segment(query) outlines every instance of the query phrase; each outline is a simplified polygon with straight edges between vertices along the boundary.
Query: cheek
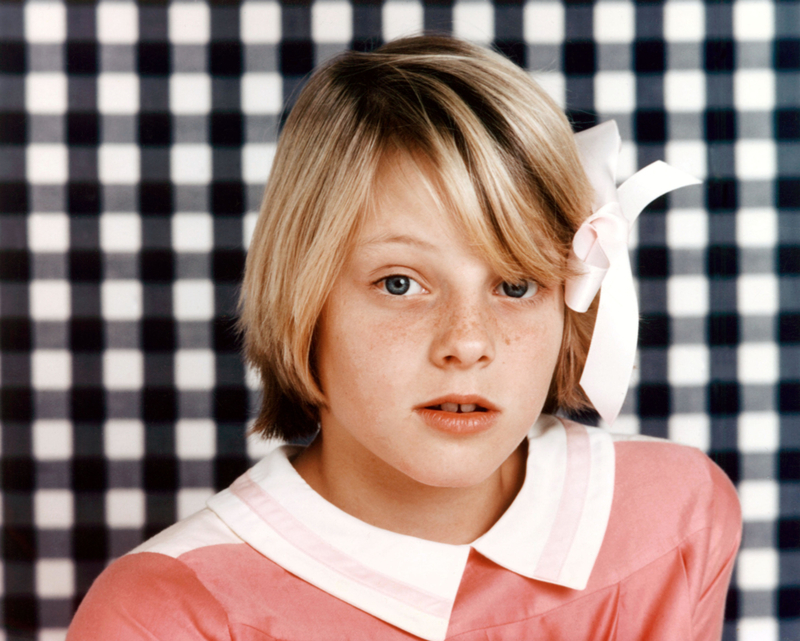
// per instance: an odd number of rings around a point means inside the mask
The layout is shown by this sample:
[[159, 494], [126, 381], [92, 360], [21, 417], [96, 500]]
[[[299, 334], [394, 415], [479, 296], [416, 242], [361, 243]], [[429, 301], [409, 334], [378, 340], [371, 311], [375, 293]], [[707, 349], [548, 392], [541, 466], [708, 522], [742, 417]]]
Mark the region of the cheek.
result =
[[348, 314], [346, 309], [340, 309], [329, 315], [320, 336], [318, 363], [319, 373], [325, 394], [330, 403], [342, 398], [364, 410], [387, 405], [391, 400], [394, 389], [404, 387], [409, 378], [413, 376], [419, 361], [419, 354], [415, 351], [422, 343], [414, 338], [419, 336], [420, 329], [416, 323], [386, 315], [373, 316], [362, 314]]
[[559, 304], [552, 304], [538, 314], [522, 322], [515, 322], [504, 331], [504, 343], [508, 346], [507, 351], [509, 357], [517, 362], [517, 368], [528, 373], [538, 381], [551, 378], [560, 352], [562, 342], [564, 318], [563, 311]]

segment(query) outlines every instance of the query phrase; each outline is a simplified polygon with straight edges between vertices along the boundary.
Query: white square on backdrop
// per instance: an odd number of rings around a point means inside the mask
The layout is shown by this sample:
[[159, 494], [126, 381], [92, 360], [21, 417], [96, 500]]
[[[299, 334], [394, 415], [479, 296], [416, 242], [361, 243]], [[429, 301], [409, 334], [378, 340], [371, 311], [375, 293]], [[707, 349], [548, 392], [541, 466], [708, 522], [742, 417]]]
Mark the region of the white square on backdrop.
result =
[[530, 75], [540, 86], [556, 103], [561, 109], [565, 108], [566, 102], [566, 80], [564, 75], [559, 72], [532, 72]]
[[248, 249], [253, 235], [258, 218], [258, 212], [247, 212], [244, 216], [242, 222], [242, 228], [243, 248]]
[[26, 110], [32, 114], [64, 114], [67, 109], [67, 80], [64, 73], [42, 73], [32, 72], [26, 75], [25, 84], [25, 100]]
[[635, 16], [634, 7], [631, 2], [601, 0], [594, 5], [594, 38], [599, 44], [612, 43], [629, 43], [633, 41], [635, 32]]
[[778, 415], [774, 412], [743, 412], [737, 418], [737, 442], [739, 450], [744, 453], [771, 453], [777, 451], [779, 444], [779, 438], [780, 432]]
[[486, 0], [457, 0], [453, 6], [453, 34], [457, 37], [473, 42], [487, 44], [491, 43], [494, 38], [494, 6]]
[[63, 419], [40, 419], [33, 422], [32, 428], [33, 453], [36, 460], [66, 460], [72, 457], [73, 451], [73, 435], [71, 422]]
[[71, 353], [67, 350], [33, 350], [31, 362], [32, 370], [32, 383], [35, 390], [64, 390], [69, 389], [72, 383], [72, 366]]
[[705, 37], [705, 12], [703, 2], [696, 0], [666, 0], [663, 17], [664, 23], [663, 27], [665, 39], [669, 42], [699, 42]]
[[404, 36], [415, 35], [422, 31], [424, 23], [423, 7], [421, 2], [414, 0], [387, 0], [384, 4], [382, 10], [382, 33], [384, 41], [389, 41]]
[[779, 497], [778, 484], [773, 480], [745, 480], [740, 481], [737, 488], [741, 504], [743, 520], [748, 521], [771, 520], [776, 519], [779, 515]]
[[106, 280], [101, 285], [101, 306], [103, 318], [107, 320], [138, 320], [142, 315], [142, 287], [140, 281], [121, 279], [119, 280]]
[[747, 384], [771, 384], [777, 382], [779, 373], [779, 351], [777, 345], [772, 342], [762, 342], [760, 343], [744, 343], [738, 346], [737, 365], [737, 378], [740, 383]]
[[668, 436], [670, 440], [688, 446], [695, 447], [704, 451], [708, 451], [710, 444], [710, 420], [707, 414], [695, 413], [689, 414], [673, 414], [669, 417], [668, 428]]
[[45, 529], [68, 529], [74, 524], [73, 500], [73, 493], [66, 489], [39, 489], [34, 492], [34, 522], [37, 527]]
[[172, 44], [203, 44], [208, 42], [210, 35], [210, 11], [207, 3], [189, 2], [172, 2], [169, 7], [168, 16], [169, 30], [169, 39]]
[[133, 419], [113, 419], [105, 422], [103, 430], [104, 440], [104, 450], [105, 456], [112, 460], [140, 460], [144, 455], [144, 427], [141, 421]]
[[738, 109], [744, 111], [769, 111], [773, 109], [775, 104], [775, 73], [770, 69], [742, 69], [734, 72], [734, 106]]
[[210, 214], [203, 212], [195, 213], [177, 213], [172, 218], [171, 225], [172, 247], [175, 252], [207, 252], [213, 249], [213, 220]]
[[245, 365], [245, 384], [249, 390], [255, 391], [259, 391], [262, 387], [260, 374], [259, 374], [258, 370], [252, 367], [249, 363]]
[[525, 42], [533, 44], [561, 44], [564, 38], [565, 30], [565, 14], [563, 5], [559, 2], [532, 0], [528, 0], [525, 4], [523, 12], [523, 30]]
[[208, 183], [212, 176], [212, 154], [211, 147], [206, 144], [176, 144], [171, 146], [170, 155], [171, 159], [170, 168], [172, 181], [177, 184], [190, 184], [203, 185]]
[[764, 139], [742, 139], [735, 142], [735, 161], [737, 179], [746, 180], [771, 180], [775, 178], [777, 171], [776, 146], [774, 140]]
[[62, 213], [33, 213], [28, 216], [27, 224], [28, 246], [31, 251], [44, 253], [51, 252], [64, 252], [69, 249], [70, 239], [70, 228], [68, 215]]
[[141, 350], [127, 349], [108, 349], [103, 354], [103, 385], [110, 390], [137, 390], [143, 387], [144, 370], [143, 356]]
[[98, 168], [100, 181], [106, 184], [136, 184], [140, 178], [140, 150], [138, 146], [133, 144], [100, 144], [98, 151]]
[[681, 344], [669, 346], [668, 351], [668, 379], [671, 384], [679, 386], [686, 385], [704, 385], [708, 382], [710, 370], [709, 354], [708, 347], [704, 344]]
[[54, 44], [65, 42], [67, 29], [66, 18], [66, 6], [61, 2], [35, 1], [25, 3], [24, 11], [25, 39], [28, 43], [45, 44], [50, 43]]
[[212, 389], [215, 383], [215, 355], [212, 350], [204, 349], [183, 349], [177, 351], [175, 357], [175, 382], [178, 390], [205, 390]]
[[269, 1], [261, 2], [254, 1], [243, 3], [240, 10], [240, 37], [245, 44], [275, 44], [281, 41], [281, 11], [280, 4], [275, 1]]
[[209, 112], [211, 105], [211, 86], [210, 77], [203, 73], [179, 73], [171, 75], [169, 83], [170, 109], [176, 115], [201, 115]]
[[139, 215], [134, 213], [105, 213], [100, 216], [100, 244], [102, 249], [107, 252], [121, 252], [125, 253], [136, 252], [141, 248], [141, 221]]
[[[67, 629], [65, 628], [41, 628], [37, 635], [37, 641], [66, 641]], [[0, 635], [0, 641], [6, 641], [4, 636]]]
[[698, 275], [681, 275], [677, 276], [670, 276], [667, 281], [667, 303], [669, 314], [680, 317], [694, 317], [706, 315], [708, 308], [708, 282], [706, 277]]
[[216, 455], [216, 427], [214, 421], [206, 419], [182, 419], [176, 423], [176, 454], [181, 459], [209, 460]]
[[774, 36], [774, 26], [775, 22], [774, 9], [774, 3], [768, 0], [738, 0], [733, 3], [733, 27], [734, 39], [738, 41], [770, 41]]
[[743, 590], [770, 590], [777, 587], [778, 569], [778, 563], [777, 550], [770, 548], [746, 548], [739, 551], [736, 575], [738, 587]]
[[276, 149], [276, 143], [250, 143], [244, 145], [242, 149], [242, 172], [245, 182], [252, 184], [262, 185], [266, 182], [274, 160]]
[[45, 558], [36, 561], [35, 572], [36, 596], [40, 598], [70, 598], [74, 595], [75, 579], [74, 564], [71, 559], [57, 558]]
[[106, 523], [113, 528], [138, 528], [143, 526], [145, 521], [145, 499], [144, 492], [139, 489], [111, 489], [106, 492], [105, 502], [106, 516]]
[[773, 208], [742, 208], [736, 214], [736, 243], [742, 247], [771, 247], [776, 244], [778, 235], [777, 213]]
[[775, 617], [767, 616], [762, 617], [742, 617], [737, 619], [736, 623], [737, 637], [737, 641], [780, 641], [779, 636], [779, 625], [778, 621]]
[[97, 6], [96, 16], [98, 41], [102, 44], [135, 44], [138, 39], [138, 12], [137, 5], [133, 2], [109, 1], [100, 1]]
[[62, 184], [66, 182], [68, 177], [68, 151], [66, 145], [60, 144], [43, 144], [36, 143], [26, 146], [26, 177], [29, 182], [35, 184]]
[[666, 218], [666, 232], [668, 247], [676, 249], [701, 249], [706, 247], [708, 240], [708, 215], [704, 209], [671, 209]]
[[214, 291], [212, 282], [204, 279], [180, 279], [173, 284], [173, 313], [176, 319], [181, 321], [206, 320], [213, 318], [214, 312]]
[[33, 280], [30, 285], [30, 309], [33, 320], [63, 321], [69, 318], [71, 311], [71, 293], [69, 281], [63, 280]]
[[602, 113], [629, 113], [635, 108], [635, 77], [630, 71], [601, 71], [594, 75], [595, 107]]
[[680, 112], [698, 112], [704, 110], [706, 103], [706, 77], [704, 73], [698, 70], [667, 70], [664, 75], [664, 95], [665, 105], [669, 111]]
[[215, 494], [213, 488], [185, 488], [179, 490], [177, 494], [177, 519], [183, 519], [198, 512], [206, 507], [206, 501]]
[[117, 115], [136, 114], [139, 109], [139, 77], [133, 73], [100, 73], [97, 80], [98, 108], [101, 114]]
[[349, 43], [352, 38], [353, 17], [351, 3], [345, 0], [316, 0], [311, 7], [311, 22], [312, 38], [314, 42], [323, 44], [332, 43]]
[[737, 307], [740, 314], [765, 315], [771, 315], [777, 312], [778, 306], [778, 282], [773, 274], [746, 274], [738, 276], [737, 283]]
[[705, 142], [697, 140], [671, 140], [666, 143], [665, 154], [666, 162], [688, 173], [697, 178], [702, 179], [706, 177], [707, 171], [707, 148]]
[[241, 79], [241, 101], [242, 111], [246, 114], [279, 114], [283, 106], [283, 86], [282, 77], [276, 72], [244, 73]]

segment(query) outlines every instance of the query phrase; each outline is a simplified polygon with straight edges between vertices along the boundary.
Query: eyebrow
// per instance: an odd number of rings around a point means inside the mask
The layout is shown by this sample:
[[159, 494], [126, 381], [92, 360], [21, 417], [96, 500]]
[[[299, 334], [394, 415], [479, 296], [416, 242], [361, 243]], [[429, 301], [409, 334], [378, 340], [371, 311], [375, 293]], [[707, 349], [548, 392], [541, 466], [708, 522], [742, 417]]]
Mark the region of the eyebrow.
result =
[[383, 244], [404, 244], [418, 247], [424, 249], [432, 250], [437, 248], [437, 245], [411, 235], [403, 234], [397, 234], [393, 235], [378, 235], [359, 244], [365, 247]]

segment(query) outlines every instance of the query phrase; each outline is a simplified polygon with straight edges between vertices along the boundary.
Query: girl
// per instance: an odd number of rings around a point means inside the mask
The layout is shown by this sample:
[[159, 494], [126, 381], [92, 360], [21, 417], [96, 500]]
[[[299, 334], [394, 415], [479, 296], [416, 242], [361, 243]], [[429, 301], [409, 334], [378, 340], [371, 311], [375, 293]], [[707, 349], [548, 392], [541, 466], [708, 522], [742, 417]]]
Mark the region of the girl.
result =
[[348, 53], [316, 72], [303, 90], [283, 131], [247, 262], [241, 316], [248, 359], [261, 375], [264, 399], [254, 429], [267, 437], [311, 444], [278, 448], [195, 515], [164, 531], [109, 567], [96, 582], [75, 617], [69, 639], [526, 639], [719, 639], [725, 596], [740, 536], [740, 512], [731, 482], [699, 451], [653, 439], [625, 439], [559, 417], [595, 408], [612, 423], [624, 398], [635, 351], [637, 314], [626, 244], [629, 223], [653, 197], [692, 181], [658, 163], [616, 190], [613, 169], [619, 142], [613, 123], [574, 137], [565, 116], [522, 70], [495, 54], [449, 38], [425, 37], [395, 41], [370, 54]]

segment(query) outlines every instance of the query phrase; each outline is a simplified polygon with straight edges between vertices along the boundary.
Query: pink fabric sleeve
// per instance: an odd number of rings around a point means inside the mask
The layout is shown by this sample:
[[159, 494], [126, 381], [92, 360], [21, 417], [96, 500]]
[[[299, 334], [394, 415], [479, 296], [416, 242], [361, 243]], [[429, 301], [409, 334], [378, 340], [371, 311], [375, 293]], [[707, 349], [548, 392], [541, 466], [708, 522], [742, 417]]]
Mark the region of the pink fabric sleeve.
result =
[[123, 557], [109, 566], [94, 583], [78, 609], [67, 634], [67, 641], [127, 641], [179, 639], [183, 641], [200, 640], [232, 640], [225, 611], [189, 568], [174, 558], [159, 554], [144, 552]]
[[707, 540], [707, 550], [697, 551], [697, 556], [706, 555], [693, 618], [693, 640], [698, 641], [718, 641], [722, 635], [722, 626], [727, 592], [742, 534], [742, 518], [740, 504], [734, 486], [724, 472], [708, 459], [708, 466], [711, 479], [710, 531]]

